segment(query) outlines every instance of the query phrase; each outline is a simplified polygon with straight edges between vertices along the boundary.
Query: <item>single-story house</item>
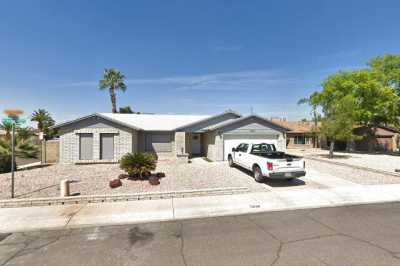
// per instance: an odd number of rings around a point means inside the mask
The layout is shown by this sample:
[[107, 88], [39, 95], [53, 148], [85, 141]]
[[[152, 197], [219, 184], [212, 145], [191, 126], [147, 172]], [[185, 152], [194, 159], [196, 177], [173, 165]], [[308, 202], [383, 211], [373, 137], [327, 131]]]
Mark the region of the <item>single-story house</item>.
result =
[[240, 143], [246, 141], [253, 141], [271, 143], [275, 144], [278, 150], [285, 151], [286, 147], [286, 133], [288, 129], [269, 120], [256, 115], [244, 116], [232, 111], [227, 111], [221, 114], [211, 116], [205, 115], [184, 115], [97, 113], [53, 126], [58, 130], [60, 142], [60, 163], [116, 162], [125, 154], [129, 152], [152, 152], [162, 155], [169, 155], [180, 158], [199, 156], [204, 156], [214, 161], [226, 160], [229, 152]]
[[[301, 149], [310, 148], [321, 148], [320, 138], [317, 133], [316, 127], [314, 122], [310, 121], [287, 121], [286, 119], [278, 118], [273, 118], [270, 120], [288, 129], [286, 141], [287, 148], [303, 148]], [[320, 125], [320, 122], [317, 123], [317, 129]]]
[[378, 151], [382, 151], [393, 152], [398, 151], [399, 148], [400, 136], [399, 132], [393, 128], [382, 126], [376, 128], [375, 133], [375, 137], [372, 142], [368, 139], [367, 134], [369, 129], [364, 126], [359, 126], [354, 129], [352, 133], [363, 138], [355, 140], [353, 146], [354, 150], [361, 151], [369, 151], [369, 145], [371, 145], [373, 150]]

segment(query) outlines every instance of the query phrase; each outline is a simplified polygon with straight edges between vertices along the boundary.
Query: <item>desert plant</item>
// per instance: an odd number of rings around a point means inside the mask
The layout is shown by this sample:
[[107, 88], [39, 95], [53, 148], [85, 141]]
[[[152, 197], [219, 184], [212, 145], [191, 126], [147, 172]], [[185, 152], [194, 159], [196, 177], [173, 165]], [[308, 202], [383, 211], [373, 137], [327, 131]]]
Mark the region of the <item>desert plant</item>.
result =
[[125, 171], [130, 175], [138, 175], [142, 178], [144, 174], [148, 173], [156, 169], [156, 165], [157, 159], [156, 155], [149, 153], [127, 153], [121, 158], [120, 163], [120, 168]]
[[[22, 140], [16, 137], [15, 142], [15, 154], [17, 157], [26, 158], [36, 158], [36, 157], [38, 153], [38, 147], [35, 145], [29, 140]], [[5, 137], [0, 137], [0, 154], [3, 155], [11, 155], [11, 140]]]
[[[7, 154], [0, 154], [0, 173], [7, 173], [11, 171], [11, 155]], [[14, 170], [18, 169], [17, 168], [15, 163], [14, 166]]]

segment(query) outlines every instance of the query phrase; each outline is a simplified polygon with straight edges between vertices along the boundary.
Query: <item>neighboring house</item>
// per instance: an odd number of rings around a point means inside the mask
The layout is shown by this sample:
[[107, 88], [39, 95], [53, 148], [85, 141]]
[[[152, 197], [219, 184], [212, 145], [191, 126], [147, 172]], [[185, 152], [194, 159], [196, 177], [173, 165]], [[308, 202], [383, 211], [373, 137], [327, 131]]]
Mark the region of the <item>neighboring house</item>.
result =
[[154, 152], [160, 155], [167, 155], [184, 158], [196, 156], [204, 156], [215, 161], [226, 160], [228, 152], [242, 142], [247, 141], [274, 143], [279, 150], [286, 151], [286, 133], [288, 129], [264, 118], [254, 115], [244, 117], [232, 111], [228, 111], [215, 116], [193, 115], [134, 114], [97, 113], [53, 126], [58, 130], [60, 138], [60, 163], [117, 162], [123, 155], [129, 152]]
[[379, 127], [375, 130], [375, 138], [371, 144], [367, 137], [368, 128], [361, 126], [360, 127], [356, 127], [353, 131], [354, 134], [364, 138], [355, 141], [353, 146], [354, 150], [361, 151], [369, 151], [369, 145], [371, 145], [374, 151], [384, 151], [393, 152], [398, 151], [399, 147], [400, 136], [399, 131], [392, 128], [383, 126]]
[[[318, 134], [315, 134], [316, 131], [314, 122], [308, 121], [287, 121], [286, 119], [278, 118], [273, 118], [270, 120], [290, 130], [287, 133], [287, 138], [286, 140], [287, 148], [317, 148], [321, 147], [319, 138]], [[318, 122], [318, 126], [320, 126], [320, 122]]]

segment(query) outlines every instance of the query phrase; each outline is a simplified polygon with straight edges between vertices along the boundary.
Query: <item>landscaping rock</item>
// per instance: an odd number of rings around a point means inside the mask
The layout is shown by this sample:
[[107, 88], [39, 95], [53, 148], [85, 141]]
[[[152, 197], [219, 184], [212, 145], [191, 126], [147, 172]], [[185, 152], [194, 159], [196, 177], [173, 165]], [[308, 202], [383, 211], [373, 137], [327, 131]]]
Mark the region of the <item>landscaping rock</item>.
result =
[[158, 185], [160, 184], [159, 179], [157, 176], [150, 176], [149, 179], [149, 183], [152, 185]]
[[157, 172], [159, 173], [156, 173], [156, 177], [160, 178], [164, 178], [166, 176], [165, 173], [161, 172]]
[[124, 179], [129, 178], [129, 175], [125, 174], [121, 174], [117, 177], [120, 179]]
[[109, 184], [110, 188], [116, 188], [122, 186], [122, 183], [120, 179], [115, 179], [111, 181], [110, 182]]

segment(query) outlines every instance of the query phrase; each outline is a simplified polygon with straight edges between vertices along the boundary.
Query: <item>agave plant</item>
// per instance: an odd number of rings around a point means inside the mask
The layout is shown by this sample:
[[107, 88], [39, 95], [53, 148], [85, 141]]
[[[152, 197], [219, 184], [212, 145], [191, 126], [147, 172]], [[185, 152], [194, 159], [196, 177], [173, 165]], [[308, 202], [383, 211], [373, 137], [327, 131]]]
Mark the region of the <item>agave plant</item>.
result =
[[143, 175], [143, 174], [148, 173], [156, 169], [156, 165], [157, 159], [156, 155], [149, 153], [135, 153], [137, 154], [130, 153], [126, 153], [121, 159], [120, 164], [120, 168], [125, 171], [130, 175], [139, 175], [142, 179]]

